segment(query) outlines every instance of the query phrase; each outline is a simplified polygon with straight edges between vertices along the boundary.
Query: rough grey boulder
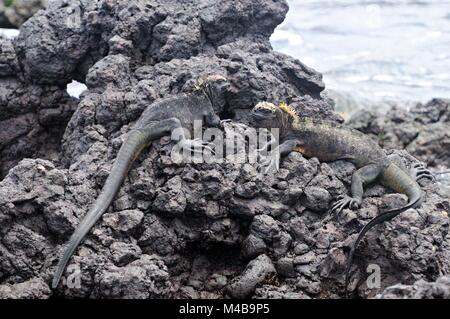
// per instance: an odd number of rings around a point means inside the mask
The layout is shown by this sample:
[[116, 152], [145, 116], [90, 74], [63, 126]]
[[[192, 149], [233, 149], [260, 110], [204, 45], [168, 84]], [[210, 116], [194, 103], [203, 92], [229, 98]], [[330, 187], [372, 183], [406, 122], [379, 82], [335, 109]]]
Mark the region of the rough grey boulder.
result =
[[61, 149], [61, 139], [67, 124], [77, 105], [77, 99], [70, 97], [64, 88], [54, 85], [37, 85], [24, 81], [12, 40], [0, 38], [0, 178], [4, 177], [8, 170], [14, 166], [23, 158], [29, 157], [50, 159], [58, 162]]
[[0, 28], [16, 28], [20, 27], [23, 23], [40, 10], [46, 7], [48, 0], [3, 0], [0, 4]]
[[46, 283], [40, 278], [36, 278], [22, 283], [12, 284], [8, 284], [0, 286], [0, 298], [3, 299], [38, 299], [36, 298], [42, 299], [47, 298], [51, 295], [51, 291]]
[[366, 110], [357, 112], [348, 122], [349, 125], [368, 134], [370, 134], [379, 141], [382, 146], [389, 149], [405, 149], [411, 154], [428, 164], [430, 166], [438, 166], [450, 167], [450, 100], [436, 98], [425, 104], [419, 103], [410, 109], [410, 111], [406, 111], [399, 107], [394, 108], [384, 115], [371, 111]]
[[[176, 1], [154, 0], [150, 1], [134, 0], [98, 1], [84, 0], [66, 1], [50, 1], [48, 10], [39, 12], [22, 27], [17, 48], [24, 67], [30, 77], [39, 82], [64, 83], [73, 78], [84, 79], [90, 67], [112, 51], [126, 49], [117, 43], [130, 42], [128, 53], [136, 59], [153, 65], [162, 61], [169, 61], [175, 58], [188, 58], [203, 52], [213, 50], [224, 43], [233, 42], [236, 38], [248, 36], [266, 41], [275, 27], [283, 20], [288, 8], [284, 1], [242, 1], [218, 3], [212, 0], [192, 1]], [[52, 59], [47, 59], [50, 54]]]
[[438, 278], [433, 282], [428, 282], [424, 280], [420, 280], [411, 285], [407, 285], [399, 284], [392, 286], [388, 287], [380, 294], [376, 296], [376, 298], [383, 299], [450, 299], [450, 276], [443, 276]]
[[250, 262], [247, 266], [242, 274], [231, 282], [228, 289], [232, 297], [237, 298], [244, 298], [248, 296], [253, 293], [257, 285], [262, 283], [267, 280], [276, 273], [275, 268], [271, 261], [269, 257], [265, 255], [261, 255]]

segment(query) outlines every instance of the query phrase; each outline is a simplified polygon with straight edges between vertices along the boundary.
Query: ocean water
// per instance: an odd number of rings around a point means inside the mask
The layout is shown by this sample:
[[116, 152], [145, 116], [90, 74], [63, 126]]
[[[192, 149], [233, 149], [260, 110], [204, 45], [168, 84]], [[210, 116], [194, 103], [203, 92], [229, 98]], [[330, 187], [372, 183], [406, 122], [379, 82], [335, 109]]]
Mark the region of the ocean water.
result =
[[443, 97], [450, 98], [450, 0], [288, 0], [290, 9], [285, 20], [276, 30], [270, 39], [274, 49], [295, 57], [323, 74], [326, 87], [337, 102], [337, 110], [345, 114], [353, 113], [357, 108], [378, 108], [382, 110], [393, 104], [408, 106], [415, 102], [425, 102], [434, 97]]
[[15, 29], [6, 29], [0, 28], [0, 35], [3, 36], [8, 37], [6, 38], [11, 38], [15, 37], [19, 34], [19, 30]]

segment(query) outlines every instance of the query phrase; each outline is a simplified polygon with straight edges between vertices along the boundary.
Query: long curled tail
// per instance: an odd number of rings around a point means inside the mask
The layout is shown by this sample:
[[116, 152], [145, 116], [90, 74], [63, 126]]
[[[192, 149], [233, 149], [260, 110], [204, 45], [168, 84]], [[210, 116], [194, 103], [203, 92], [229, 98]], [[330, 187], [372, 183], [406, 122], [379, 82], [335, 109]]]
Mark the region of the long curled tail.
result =
[[386, 186], [390, 187], [396, 191], [408, 195], [408, 202], [405, 206], [398, 208], [389, 210], [382, 213], [375, 217], [365, 225], [359, 233], [351, 248], [351, 250], [347, 262], [345, 273], [345, 296], [348, 297], [349, 274], [355, 252], [360, 242], [366, 233], [375, 226], [392, 219], [403, 212], [409, 209], [420, 205], [422, 198], [422, 193], [420, 187], [410, 176], [397, 166], [395, 164], [391, 164], [382, 172], [382, 180]]
[[52, 283], [52, 288], [56, 288], [60, 280], [69, 260], [77, 247], [97, 221], [108, 208], [112, 202], [120, 187], [131, 165], [140, 153], [149, 143], [148, 138], [139, 129], [130, 131], [119, 152], [110, 173], [100, 194], [92, 207], [79, 224], [77, 228], [71, 237], [62, 257], [58, 263]]

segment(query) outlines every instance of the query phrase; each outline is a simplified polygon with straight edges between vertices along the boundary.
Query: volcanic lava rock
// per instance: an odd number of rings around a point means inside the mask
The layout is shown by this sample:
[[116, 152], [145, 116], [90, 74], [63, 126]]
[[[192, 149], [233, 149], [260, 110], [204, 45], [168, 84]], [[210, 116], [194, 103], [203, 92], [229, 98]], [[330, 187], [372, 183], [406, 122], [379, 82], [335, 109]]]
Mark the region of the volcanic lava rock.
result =
[[417, 281], [412, 285], [407, 285], [399, 284], [392, 286], [386, 288], [381, 294], [376, 296], [376, 298], [383, 299], [450, 299], [450, 276], [443, 276], [438, 278], [435, 282], [428, 282], [422, 279], [422, 280]]
[[413, 107], [408, 111], [403, 110], [399, 107], [394, 108], [384, 115], [378, 114], [373, 111], [367, 110], [357, 112], [348, 122], [349, 125], [368, 134], [370, 134], [379, 141], [382, 146], [388, 149], [405, 149], [412, 155], [431, 166], [436, 167], [450, 167], [450, 99], [434, 99], [425, 104], [419, 103]]
[[40, 10], [45, 8], [47, 6], [48, 0], [4, 0], [0, 5], [0, 27], [5, 28], [18, 28], [31, 17]]
[[[404, 203], [404, 198], [378, 185], [369, 187], [359, 211], [344, 210], [340, 216], [330, 215], [327, 208], [340, 195], [348, 193], [354, 166], [343, 161], [328, 164], [293, 153], [283, 159], [278, 173], [263, 175], [255, 164], [241, 163], [232, 153], [219, 163], [174, 163], [169, 155], [174, 145], [166, 138], [156, 141], [135, 160], [113, 204], [97, 223], [72, 257], [59, 288], [50, 291], [49, 285], [64, 245], [100, 191], [127, 132], [146, 107], [156, 100], [190, 90], [199, 76], [217, 72], [230, 79], [231, 87], [225, 108], [216, 110], [222, 118], [231, 118], [234, 122], [226, 123], [222, 131], [225, 139], [234, 131], [239, 135], [249, 122], [249, 111], [258, 101], [287, 102], [294, 106], [300, 115], [339, 122], [343, 119], [333, 112], [333, 103], [320, 95], [324, 88], [320, 74], [293, 58], [273, 51], [269, 42], [270, 33], [283, 19], [288, 8], [284, 0], [196, 1], [78, 0], [50, 2], [48, 9], [39, 12], [22, 26], [20, 35], [14, 42], [2, 39], [0, 43], [0, 143], [2, 178], [0, 186], [0, 295], [9, 298], [88, 297], [98, 298], [247, 297], [298, 298], [339, 297], [343, 295], [343, 273], [349, 248], [357, 232], [384, 207], [393, 207]], [[364, 297], [373, 296], [390, 284], [411, 284], [420, 277], [432, 280], [450, 271], [449, 200], [439, 195], [435, 184], [422, 181], [426, 196], [422, 208], [413, 209], [371, 231], [360, 245], [352, 271], [352, 289], [366, 278], [366, 263], [377, 263], [383, 271], [382, 285], [377, 292], [363, 284], [358, 285], [354, 294]], [[65, 91], [67, 83], [75, 79], [84, 82], [88, 88], [79, 99], [70, 98]], [[414, 161], [406, 152], [396, 152], [407, 167]], [[242, 123], [240, 132], [235, 122]]]
[[16, 28], [20, 27], [23, 23], [40, 10], [46, 7], [48, 0], [3, 0], [0, 4], [0, 28]]
[[23, 158], [29, 157], [38, 158], [44, 158], [58, 161], [61, 148], [61, 139], [67, 124], [77, 105], [77, 99], [70, 97], [64, 88], [54, 85], [37, 85], [24, 80], [19, 61], [15, 52], [14, 42], [4, 38], [0, 38], [0, 178], [4, 177], [8, 170], [14, 166]]
[[276, 273], [275, 268], [270, 259], [270, 258], [265, 255], [261, 255], [250, 262], [242, 274], [231, 282], [229, 287], [229, 291], [232, 297], [237, 298], [244, 298], [248, 296], [253, 292], [257, 285], [263, 282]]

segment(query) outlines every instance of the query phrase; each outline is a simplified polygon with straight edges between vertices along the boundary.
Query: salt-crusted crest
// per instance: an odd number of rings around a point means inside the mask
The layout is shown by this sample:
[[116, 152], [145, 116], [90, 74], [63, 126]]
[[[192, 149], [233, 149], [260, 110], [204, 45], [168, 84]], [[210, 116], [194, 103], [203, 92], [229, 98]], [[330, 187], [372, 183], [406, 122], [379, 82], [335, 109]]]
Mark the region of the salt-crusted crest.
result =
[[298, 120], [299, 118], [298, 114], [297, 113], [293, 107], [292, 107], [286, 103], [285, 102], [281, 102], [278, 107], [283, 111], [288, 114], [294, 118], [294, 120]]
[[275, 111], [277, 107], [275, 104], [265, 101], [261, 101], [263, 102], [259, 102], [256, 106], [255, 105], [256, 109], [266, 109]]

